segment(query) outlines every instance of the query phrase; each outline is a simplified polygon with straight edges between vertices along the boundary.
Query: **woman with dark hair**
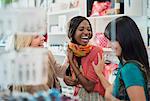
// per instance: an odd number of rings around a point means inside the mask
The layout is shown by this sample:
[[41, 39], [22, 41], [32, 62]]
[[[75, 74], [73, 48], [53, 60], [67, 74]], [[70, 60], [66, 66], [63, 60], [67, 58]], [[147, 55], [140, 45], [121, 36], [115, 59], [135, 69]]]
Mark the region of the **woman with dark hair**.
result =
[[[117, 75], [116, 74], [116, 79], [114, 83], [113, 89], [110, 88], [112, 87], [108, 87], [106, 91], [106, 98], [110, 101], [119, 99], [122, 100], [141, 101], [149, 101], [148, 98], [148, 94], [147, 83], [150, 71], [149, 67], [148, 56], [141, 34], [136, 24], [130, 17], [126, 16], [122, 16], [110, 22], [107, 26], [104, 33], [106, 37], [110, 40], [111, 40], [111, 45], [114, 50], [120, 61], [120, 62]], [[95, 66], [95, 72], [98, 74], [96, 75], [100, 75], [101, 70], [97, 67], [102, 68], [100, 64], [99, 63], [96, 65], [93, 64], [94, 68]], [[102, 60], [98, 61], [101, 62], [101, 61]]]
[[105, 88], [110, 85], [109, 84], [105, 79], [103, 75], [102, 77], [104, 78], [101, 80], [100, 81], [94, 70], [94, 69], [92, 65], [92, 62], [97, 63], [98, 61], [98, 56], [97, 54], [100, 54], [101, 57], [99, 57], [100, 59], [102, 56], [102, 49], [99, 47], [93, 46], [89, 44], [89, 40], [91, 39], [93, 34], [92, 31], [92, 27], [88, 19], [84, 17], [80, 16], [75, 16], [77, 17], [72, 18], [69, 23], [68, 26], [68, 36], [71, 42], [69, 43], [68, 48], [68, 54], [69, 66], [66, 72], [66, 75], [64, 79], [65, 83], [70, 86], [75, 86], [75, 90], [74, 95], [78, 95], [82, 101], [101, 101], [105, 100], [103, 98], [105, 92]]

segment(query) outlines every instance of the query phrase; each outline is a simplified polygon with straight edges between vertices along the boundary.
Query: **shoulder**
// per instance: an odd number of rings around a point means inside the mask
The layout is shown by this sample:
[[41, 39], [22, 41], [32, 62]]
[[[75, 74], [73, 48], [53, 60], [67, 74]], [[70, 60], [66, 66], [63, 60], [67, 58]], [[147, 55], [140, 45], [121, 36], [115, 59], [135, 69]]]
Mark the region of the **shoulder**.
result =
[[139, 73], [140, 71], [140, 69], [138, 68], [140, 68], [137, 64], [133, 63], [129, 63], [125, 64], [122, 68], [122, 73], [130, 73], [128, 72]]
[[121, 74], [122, 78], [125, 83], [126, 88], [131, 86], [136, 85], [143, 86], [144, 84], [144, 80], [142, 72], [140, 71], [140, 67], [138, 67], [138, 65], [134, 63], [128, 63], [124, 65], [121, 69]]

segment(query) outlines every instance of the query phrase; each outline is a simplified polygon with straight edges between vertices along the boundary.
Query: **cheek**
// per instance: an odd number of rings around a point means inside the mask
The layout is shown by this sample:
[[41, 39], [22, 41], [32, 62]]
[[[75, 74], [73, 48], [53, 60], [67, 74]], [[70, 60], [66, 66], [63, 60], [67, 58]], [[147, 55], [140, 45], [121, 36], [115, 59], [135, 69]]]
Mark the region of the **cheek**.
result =
[[78, 33], [76, 33], [74, 37], [77, 42], [80, 38], [80, 34]]
[[35, 45], [39, 43], [38, 42], [36, 39], [33, 39], [31, 43], [31, 45]]
[[121, 55], [121, 51], [122, 51], [120, 46], [119, 46], [117, 47], [116, 48], [116, 52], [119, 57]]
[[117, 44], [113, 44], [112, 47], [114, 50], [117, 56], [120, 56], [121, 54], [121, 47]]

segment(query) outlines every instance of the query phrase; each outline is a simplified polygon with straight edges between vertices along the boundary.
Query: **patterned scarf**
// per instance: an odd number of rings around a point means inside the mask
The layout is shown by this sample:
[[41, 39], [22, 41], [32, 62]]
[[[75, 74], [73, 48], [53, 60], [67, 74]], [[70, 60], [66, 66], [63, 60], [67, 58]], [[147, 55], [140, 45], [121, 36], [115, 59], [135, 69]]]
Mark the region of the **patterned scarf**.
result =
[[84, 46], [75, 44], [73, 43], [69, 43], [68, 47], [71, 49], [75, 56], [79, 57], [83, 57], [87, 55], [89, 53], [93, 46], [92, 45], [88, 45]]

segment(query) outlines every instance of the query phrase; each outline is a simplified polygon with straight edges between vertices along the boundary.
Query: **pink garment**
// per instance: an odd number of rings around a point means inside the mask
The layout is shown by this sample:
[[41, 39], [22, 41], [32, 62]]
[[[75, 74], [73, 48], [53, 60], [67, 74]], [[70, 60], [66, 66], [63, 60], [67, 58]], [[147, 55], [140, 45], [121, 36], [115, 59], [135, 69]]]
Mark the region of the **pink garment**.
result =
[[103, 33], [96, 33], [94, 39], [95, 40], [93, 40], [97, 47], [98, 46], [104, 48], [108, 47], [109, 40], [105, 37]]
[[[94, 92], [98, 92], [100, 95], [104, 96], [105, 91], [104, 88], [101, 83], [99, 79], [94, 70], [94, 66], [93, 68], [92, 63], [94, 61], [96, 65], [98, 62], [98, 54], [99, 52], [101, 56], [102, 54], [102, 49], [99, 47], [93, 46], [93, 47], [90, 53], [86, 56], [81, 58], [81, 62], [82, 66], [83, 74], [86, 78], [96, 83], [94, 90]], [[79, 87], [75, 88], [78, 89], [78, 88]]]
[[109, 80], [109, 77], [112, 72], [117, 68], [118, 68], [118, 64], [108, 64], [110, 65], [105, 65], [105, 67], [103, 73], [106, 79]]

